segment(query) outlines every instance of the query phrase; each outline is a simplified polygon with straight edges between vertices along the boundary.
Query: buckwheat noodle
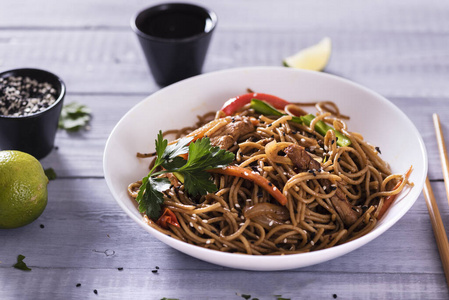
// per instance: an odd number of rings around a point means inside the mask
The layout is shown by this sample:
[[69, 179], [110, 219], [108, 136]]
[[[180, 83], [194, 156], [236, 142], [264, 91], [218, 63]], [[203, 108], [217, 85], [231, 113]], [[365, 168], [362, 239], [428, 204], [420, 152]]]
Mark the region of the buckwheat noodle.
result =
[[[255, 255], [277, 255], [299, 253], [327, 248], [347, 242], [367, 234], [375, 227], [385, 198], [399, 193], [407, 186], [413, 185], [400, 174], [392, 174], [388, 164], [380, 158], [380, 150], [364, 140], [361, 134], [349, 131], [344, 120], [349, 118], [341, 114], [335, 103], [328, 101], [313, 103], [295, 103], [284, 108], [287, 115], [279, 117], [261, 115], [246, 106], [235, 115], [242, 117], [252, 117], [260, 121], [255, 131], [242, 136], [227, 150], [235, 153], [234, 165], [247, 168], [266, 178], [287, 197], [287, 204], [283, 207], [265, 190], [247, 179], [226, 175], [212, 174], [219, 191], [193, 199], [186, 194], [181, 183], [174, 185], [164, 193], [164, 206], [174, 212], [180, 224], [180, 228], [170, 224], [168, 229], [162, 228], [144, 214], [147, 224], [167, 235], [185, 242], [214, 250]], [[302, 146], [321, 167], [317, 170], [299, 170], [283, 151], [291, 144]], [[358, 217], [350, 222], [345, 222], [331, 199], [337, 192], [349, 202]], [[351, 146], [337, 146], [335, 133], [329, 130], [324, 137], [314, 130], [316, 122], [323, 120], [342, 133], [351, 141]], [[221, 115], [214, 112], [198, 117], [198, 121], [194, 126], [165, 132], [166, 135], [173, 135], [175, 139], [182, 137]], [[309, 126], [292, 122], [290, 115], [308, 106], [315, 106], [317, 116]], [[138, 181], [129, 185], [128, 194], [135, 199], [142, 182]], [[155, 153], [137, 155], [141, 157], [152, 157]], [[216, 130], [227, 123], [223, 122]]]

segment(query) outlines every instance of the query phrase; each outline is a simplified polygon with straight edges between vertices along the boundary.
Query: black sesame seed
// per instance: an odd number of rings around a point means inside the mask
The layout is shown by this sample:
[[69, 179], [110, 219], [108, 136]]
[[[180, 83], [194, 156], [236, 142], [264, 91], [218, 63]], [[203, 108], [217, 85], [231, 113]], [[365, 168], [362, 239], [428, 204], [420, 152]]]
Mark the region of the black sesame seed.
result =
[[98, 294], [98, 291], [95, 289], [93, 290], [94, 294]]
[[380, 153], [378, 154], [382, 154], [379, 147], [375, 147], [376, 151]]
[[123, 271], [123, 267], [119, 267], [118, 270], [119, 271]]
[[45, 226], [42, 224], [40, 224], [40, 228], [44, 228]]
[[274, 185], [270, 182], [267, 184], [270, 186]]
[[77, 287], [81, 287], [81, 283], [77, 283], [76, 286]]
[[333, 294], [333, 298], [336, 299], [337, 298], [337, 294]]
[[158, 270], [156, 269], [151, 271], [153, 272], [151, 273], [158, 273]]
[[337, 187], [333, 186], [331, 186], [331, 190], [333, 191], [337, 189]]
[[159, 270], [159, 267], [158, 266], [154, 267], [158, 270]]
[[267, 125], [267, 127], [271, 127], [273, 125], [271, 123]]

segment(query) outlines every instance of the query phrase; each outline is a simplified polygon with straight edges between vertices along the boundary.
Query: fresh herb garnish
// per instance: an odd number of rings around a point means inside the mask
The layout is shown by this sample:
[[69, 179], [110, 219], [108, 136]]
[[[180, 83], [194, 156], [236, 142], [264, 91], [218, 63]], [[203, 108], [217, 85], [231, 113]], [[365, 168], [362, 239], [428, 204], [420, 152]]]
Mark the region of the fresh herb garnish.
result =
[[31, 271], [31, 270], [26, 264], [23, 260], [26, 257], [22, 255], [18, 255], [17, 259], [17, 263], [13, 266], [14, 268], [19, 269], [25, 271]]
[[53, 180], [57, 178], [57, 175], [53, 168], [48, 168], [44, 170], [45, 175], [46, 175], [49, 180]]
[[76, 102], [73, 102], [63, 106], [60, 117], [58, 125], [59, 129], [64, 129], [71, 132], [77, 131], [81, 129], [86, 127], [89, 122], [91, 118], [91, 110], [85, 105], [80, 104]]
[[[171, 184], [168, 178], [157, 176], [167, 173], [175, 173], [184, 179], [184, 185], [185, 189], [189, 195], [194, 196], [204, 195], [218, 190], [207, 170], [224, 167], [230, 164], [234, 159], [235, 155], [231, 152], [226, 151], [210, 144], [210, 139], [206, 137], [192, 142], [192, 138], [184, 138], [179, 140], [176, 144], [168, 145], [168, 141], [164, 139], [161, 131], [160, 131], [155, 142], [157, 156], [153, 167], [147, 176], [142, 179], [142, 183], [136, 199], [139, 205], [138, 208], [141, 213], [145, 212], [147, 216], [153, 219], [157, 219], [160, 215], [161, 211], [161, 206], [164, 201], [162, 192], [168, 190]], [[188, 153], [188, 159], [186, 160], [180, 156]], [[155, 172], [161, 166], [163, 170]]]

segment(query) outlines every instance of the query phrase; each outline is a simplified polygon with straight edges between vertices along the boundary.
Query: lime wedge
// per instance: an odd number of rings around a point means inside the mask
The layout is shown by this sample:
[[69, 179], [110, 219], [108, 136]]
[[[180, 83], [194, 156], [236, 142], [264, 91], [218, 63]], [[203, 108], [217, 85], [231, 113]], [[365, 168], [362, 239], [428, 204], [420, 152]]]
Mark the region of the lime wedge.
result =
[[318, 43], [314, 45], [302, 50], [295, 54], [284, 59], [283, 64], [288, 67], [310, 70], [318, 71], [322, 71], [326, 66], [330, 58], [331, 52], [331, 40], [329, 37], [325, 37]]

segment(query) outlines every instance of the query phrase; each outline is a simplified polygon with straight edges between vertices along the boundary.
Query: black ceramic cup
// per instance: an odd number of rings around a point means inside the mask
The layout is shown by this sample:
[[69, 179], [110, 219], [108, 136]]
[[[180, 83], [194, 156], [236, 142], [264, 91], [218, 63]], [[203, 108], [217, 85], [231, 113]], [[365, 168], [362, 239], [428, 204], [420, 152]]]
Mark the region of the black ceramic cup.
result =
[[64, 82], [56, 75], [46, 71], [38, 69], [30, 69], [16, 69], [0, 73], [0, 78], [6, 78], [12, 76], [19, 76], [26, 77], [51, 84], [56, 91], [56, 101], [50, 106], [44, 110], [33, 114], [21, 116], [9, 116], [0, 114], [0, 150], [17, 150], [25, 152], [34, 156], [35, 158], [40, 159], [48, 155], [54, 146], [54, 142], [64, 98], [66, 90]]
[[197, 75], [201, 73], [212, 35], [217, 23], [217, 17], [215, 13], [205, 8], [196, 5], [183, 3], [167, 3], [154, 6], [143, 10], [135, 15], [131, 20], [131, 26], [133, 30], [137, 35], [150, 70], [156, 82], [161, 86], [165, 86], [189, 77]]

